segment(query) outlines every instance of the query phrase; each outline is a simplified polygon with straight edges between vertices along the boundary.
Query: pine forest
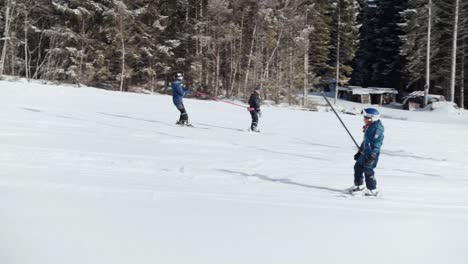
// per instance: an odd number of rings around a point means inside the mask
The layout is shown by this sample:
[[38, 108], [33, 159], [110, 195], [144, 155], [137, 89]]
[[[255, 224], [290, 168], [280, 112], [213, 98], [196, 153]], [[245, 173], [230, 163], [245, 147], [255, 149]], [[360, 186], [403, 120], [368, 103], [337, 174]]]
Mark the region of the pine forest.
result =
[[177, 72], [182, 72], [188, 85], [192, 88], [214, 96], [245, 99], [254, 87], [261, 86], [266, 99], [279, 103], [304, 104], [303, 95], [311, 91], [318, 91], [331, 84], [396, 88], [400, 97], [413, 91], [427, 90], [432, 94], [440, 94], [464, 109], [467, 102], [466, 90], [468, 43], [468, 1], [453, 0], [191, 0], [0, 0], [0, 77], [5, 75], [91, 86], [107, 89], [126, 91], [139, 87], [155, 92], [167, 93], [169, 83]]

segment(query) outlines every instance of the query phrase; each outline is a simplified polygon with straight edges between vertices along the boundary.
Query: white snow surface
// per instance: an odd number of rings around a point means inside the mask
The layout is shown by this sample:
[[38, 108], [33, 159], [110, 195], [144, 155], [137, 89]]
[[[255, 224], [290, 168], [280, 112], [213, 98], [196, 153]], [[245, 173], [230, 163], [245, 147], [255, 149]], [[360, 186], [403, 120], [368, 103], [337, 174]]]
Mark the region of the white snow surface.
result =
[[[123, 93], [87, 88], [47, 85], [36, 83], [0, 81], [0, 264], [163, 263], [237, 264], [282, 263], [437, 263], [468, 264], [468, 124], [465, 111], [408, 111], [380, 108], [385, 129], [385, 139], [376, 175], [382, 196], [378, 198], [350, 197], [340, 192], [353, 184], [353, 156], [357, 149], [331, 111], [310, 112], [284, 107], [264, 106], [260, 126], [262, 133], [246, 132], [251, 117], [245, 109], [220, 102], [185, 99], [185, 104], [194, 128], [179, 127], [174, 124], [179, 115], [170, 96]], [[362, 116], [339, 114], [358, 142], [362, 139]], [[365, 106], [339, 101], [339, 109], [356, 110]]]

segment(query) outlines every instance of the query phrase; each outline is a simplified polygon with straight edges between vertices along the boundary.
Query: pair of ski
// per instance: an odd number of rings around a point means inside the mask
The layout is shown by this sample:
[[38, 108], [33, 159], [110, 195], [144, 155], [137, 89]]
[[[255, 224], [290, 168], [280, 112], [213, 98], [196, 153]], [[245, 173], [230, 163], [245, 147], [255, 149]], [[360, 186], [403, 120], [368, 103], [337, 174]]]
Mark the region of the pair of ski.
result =
[[194, 126], [193, 124], [187, 123], [182, 123], [182, 124], [178, 122], [176, 122], [176, 125], [182, 127], [187, 127], [197, 129], [204, 130], [208, 130], [210, 129], [206, 127]]
[[192, 124], [188, 123], [182, 123], [178, 121], [175, 123], [175, 124], [182, 127], [194, 127]]
[[250, 132], [261, 133], [261, 131], [257, 129], [255, 130], [251, 130], [253, 129], [249, 128], [245, 131]]
[[381, 197], [381, 193], [379, 192], [378, 192], [374, 194], [369, 193], [369, 192], [366, 188], [358, 190], [354, 190], [351, 188], [349, 188], [342, 191], [342, 196], [347, 197], [360, 197], [373, 198], [377, 198]]
[[[175, 124], [182, 127], [189, 127], [194, 128], [196, 127], [192, 124], [188, 123], [184, 123], [176, 122]], [[240, 131], [244, 131], [251, 132], [260, 133], [261, 131], [257, 129], [258, 130], [253, 130], [250, 128], [249, 128], [245, 130], [240, 129]], [[202, 128], [205, 129], [207, 128]], [[197, 128], [199, 128], [198, 126]]]

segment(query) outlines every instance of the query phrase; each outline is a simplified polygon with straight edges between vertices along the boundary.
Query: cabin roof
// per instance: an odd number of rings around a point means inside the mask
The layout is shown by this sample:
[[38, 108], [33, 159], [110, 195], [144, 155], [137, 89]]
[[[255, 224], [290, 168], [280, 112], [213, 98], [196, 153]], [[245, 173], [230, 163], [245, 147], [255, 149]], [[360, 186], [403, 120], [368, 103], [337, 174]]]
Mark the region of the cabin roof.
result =
[[350, 93], [360, 95], [369, 94], [398, 94], [397, 90], [393, 88], [373, 87], [368, 87], [364, 88], [359, 86], [348, 86], [346, 87], [338, 87], [338, 90], [341, 91], [352, 92]]

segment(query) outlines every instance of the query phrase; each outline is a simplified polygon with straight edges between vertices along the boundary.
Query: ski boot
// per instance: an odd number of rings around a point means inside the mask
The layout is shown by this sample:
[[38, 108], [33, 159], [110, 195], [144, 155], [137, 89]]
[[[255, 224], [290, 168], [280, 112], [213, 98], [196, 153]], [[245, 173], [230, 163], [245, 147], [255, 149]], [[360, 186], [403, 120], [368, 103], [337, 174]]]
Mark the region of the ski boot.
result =
[[248, 130], [251, 132], [255, 132], [259, 133], [261, 131], [256, 127], [252, 127]]
[[379, 190], [377, 189], [370, 190], [368, 188], [364, 194], [366, 196], [373, 196], [375, 197], [379, 195]]
[[189, 121], [186, 120], [180, 120], [176, 122], [176, 125], [191, 127], [193, 127], [193, 125], [187, 122]]

